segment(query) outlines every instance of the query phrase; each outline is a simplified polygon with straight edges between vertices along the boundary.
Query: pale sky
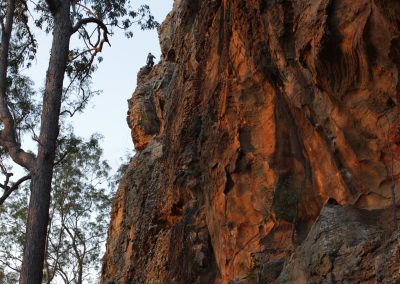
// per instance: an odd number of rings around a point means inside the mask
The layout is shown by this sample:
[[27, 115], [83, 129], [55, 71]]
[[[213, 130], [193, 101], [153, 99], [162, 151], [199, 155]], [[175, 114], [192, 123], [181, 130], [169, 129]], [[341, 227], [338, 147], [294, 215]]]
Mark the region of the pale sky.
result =
[[[136, 85], [136, 76], [139, 69], [145, 65], [147, 54], [151, 51], [156, 57], [156, 63], [160, 57], [160, 51], [157, 30], [143, 31], [136, 27], [133, 38], [127, 39], [122, 32], [115, 31], [115, 35], [110, 38], [111, 47], [105, 45], [102, 54], [103, 60], [93, 77], [93, 90], [103, 90], [102, 94], [93, 98], [83, 114], [79, 114], [73, 119], [75, 131], [77, 135], [87, 138], [93, 133], [97, 132], [103, 135], [104, 139], [101, 144], [104, 150], [104, 158], [116, 169], [120, 164], [120, 157], [125, 156], [126, 150], [133, 151], [134, 147], [126, 120], [126, 114], [128, 109], [127, 100], [131, 97]], [[35, 82], [35, 88], [40, 88], [43, 84], [47, 67], [51, 40], [50, 36], [38, 35], [39, 48], [37, 56], [37, 63], [27, 72]], [[161, 23], [172, 8], [173, 0], [132, 0], [133, 5], [148, 4], [156, 20]]]

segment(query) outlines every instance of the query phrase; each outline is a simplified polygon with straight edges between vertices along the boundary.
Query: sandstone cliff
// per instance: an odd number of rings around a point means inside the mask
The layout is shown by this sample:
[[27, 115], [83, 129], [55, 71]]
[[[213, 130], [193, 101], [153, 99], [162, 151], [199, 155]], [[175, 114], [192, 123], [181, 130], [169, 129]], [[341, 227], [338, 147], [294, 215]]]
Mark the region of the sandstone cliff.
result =
[[178, 0], [159, 31], [163, 58], [152, 70], [144, 68], [138, 73], [138, 86], [130, 101], [128, 122], [137, 151], [120, 185], [113, 205], [112, 216], [102, 274], [102, 283], [392, 283], [400, 282], [399, 236], [393, 229], [390, 208], [394, 191], [399, 198], [400, 156], [399, 72], [400, 68], [400, 3], [396, 0]]

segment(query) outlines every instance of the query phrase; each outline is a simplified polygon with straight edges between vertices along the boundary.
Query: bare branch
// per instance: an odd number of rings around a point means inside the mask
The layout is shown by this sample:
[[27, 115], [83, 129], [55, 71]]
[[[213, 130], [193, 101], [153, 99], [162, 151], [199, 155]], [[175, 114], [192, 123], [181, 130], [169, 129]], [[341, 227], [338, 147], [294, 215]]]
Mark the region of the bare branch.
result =
[[[98, 53], [102, 52], [103, 47], [104, 43], [108, 43], [110, 47], [111, 45], [108, 39], [108, 34], [109, 34], [107, 26], [100, 20], [93, 17], [89, 18], [81, 19], [72, 29], [71, 34], [78, 32], [82, 37], [87, 49], [81, 52], [77, 55], [68, 59], [72, 61], [85, 54], [90, 52], [90, 58], [88, 62], [84, 66], [83, 70], [86, 70], [86, 74], [82, 77], [80, 73], [76, 74], [71, 80], [65, 92], [67, 93], [74, 82], [78, 77], [83, 82], [90, 74], [91, 67], [93, 64], [94, 60]], [[91, 35], [84, 29], [83, 31], [84, 35], [80, 30], [80, 28], [90, 23], [93, 23], [97, 25]], [[95, 31], [99, 32], [98, 33], [97, 40], [94, 45], [90, 40]], [[72, 117], [73, 113], [70, 111], [66, 110], [61, 113], [64, 114], [69, 113]], [[101, 33], [103, 35], [101, 38]], [[103, 33], [100, 32], [103, 31]]]
[[82, 19], [76, 23], [72, 30], [72, 34], [73, 34], [78, 31], [81, 27], [87, 24], [92, 23], [96, 24], [103, 30], [105, 34], [106, 42], [108, 42], [107, 35], [109, 34], [107, 26], [99, 19], [94, 17], [88, 17], [90, 18], [86, 18]]
[[[94, 47], [97, 46], [101, 39], [101, 29], [97, 25], [93, 30], [90, 35], [86, 29], [80, 30], [79, 32], [87, 48], [89, 49]], [[92, 43], [91, 40], [92, 37], [97, 30], [97, 40], [95, 44]], [[89, 46], [90, 44], [90, 48]]]
[[71, 149], [66, 151], [65, 151], [58, 160], [54, 162], [54, 166], [56, 166], [60, 164], [70, 153], [77, 152]]
[[18, 189], [20, 185], [26, 181], [31, 179], [31, 175], [27, 175], [21, 178], [10, 187], [8, 186], [0, 185], [0, 187], [4, 188], [6, 190], [0, 199], [0, 206], [4, 203], [7, 198], [11, 195], [11, 193]]
[[4, 183], [4, 188], [7, 188], [8, 186], [9, 181], [10, 179], [13, 175], [13, 173], [6, 173], [6, 179]]
[[75, 239], [78, 237], [76, 233], [74, 234], [72, 233], [70, 229], [65, 223], [66, 222], [62, 222], [62, 226], [65, 230], [69, 236], [72, 242], [72, 247], [75, 253], [75, 256], [79, 259], [81, 259], [81, 254], [76, 243], [77, 240]]
[[[20, 270], [19, 270], [14, 267], [13, 267], [6, 262], [0, 259], [0, 263], [7, 267], [8, 268], [18, 273], [20, 273]], [[17, 259], [18, 260], [20, 261], [21, 260]]]
[[36, 10], [44, 12], [42, 11], [46, 11], [46, 10], [43, 6], [38, 3], [37, 2], [39, 1], [29, 0], [29, 2], [33, 5]]
[[70, 61], [72, 61], [85, 54], [96, 50], [96, 48], [89, 48], [91, 49], [84, 50], [75, 56], [74, 57], [70, 57], [69, 60]]
[[[28, 33], [28, 37], [29, 37], [30, 44], [35, 45], [35, 39], [28, 24], [28, 16], [27, 16], [22, 13], [21, 14], [21, 18], [22, 16], [24, 20], [23, 21], [25, 27]], [[31, 14], [28, 6], [26, 1], [22, 1], [22, 3], [24, 6], [25, 11], [27, 11], [31, 16], [33, 18], [32, 14]]]
[[82, 4], [77, 1], [76, 5], [77, 5], [83, 8], [86, 12], [94, 17], [96, 17], [96, 16], [93, 11], [86, 6]]
[[[108, 33], [109, 35], [108, 29], [104, 23], [100, 20], [96, 18], [86, 18], [81, 20], [74, 26], [72, 30], [72, 34], [76, 32], [79, 32], [79, 29], [83, 26], [89, 23], [93, 23], [97, 24], [98, 36], [97, 42], [93, 45], [90, 41], [91, 36], [88, 37], [89, 44], [93, 47], [89, 48], [84, 36], [84, 41], [88, 49], [89, 50], [85, 51], [78, 55], [78, 57], [88, 52], [92, 53], [91, 54], [91, 57], [89, 61], [86, 65], [87, 70], [88, 69], [87, 73], [85, 77], [90, 73], [90, 68], [92, 65], [94, 60], [98, 53], [102, 52], [103, 47], [104, 43], [108, 43], [109, 47], [111, 45], [108, 39]], [[100, 29], [103, 30], [103, 38], [101, 38], [100, 33], [101, 35]]]
[[30, 124], [27, 124], [28, 129], [30, 130], [32, 134], [31, 139], [36, 142], [39, 143], [39, 139], [37, 134], [36, 133], [35, 128], [34, 130], [34, 125], [33, 125], [29, 123]]
[[61, 116], [65, 114], [69, 114], [71, 118], [72, 117], [78, 112], [82, 110], [85, 106], [88, 101], [92, 95], [93, 93], [89, 91], [89, 93], [87, 96], [83, 87], [81, 85], [80, 89], [82, 92], [82, 98], [78, 105], [71, 110], [63, 110], [60, 114]]

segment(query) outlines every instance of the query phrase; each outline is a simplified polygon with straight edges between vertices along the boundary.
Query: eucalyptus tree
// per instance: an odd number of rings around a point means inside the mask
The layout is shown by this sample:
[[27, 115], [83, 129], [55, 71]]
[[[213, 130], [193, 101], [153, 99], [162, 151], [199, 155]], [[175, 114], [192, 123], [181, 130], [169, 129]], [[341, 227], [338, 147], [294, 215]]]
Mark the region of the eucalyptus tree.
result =
[[[112, 193], [109, 174], [110, 168], [106, 161], [102, 160], [102, 150], [99, 145], [99, 135], [93, 135], [87, 142], [71, 133], [62, 140], [56, 155], [58, 158], [66, 152], [70, 153], [55, 166], [53, 176], [49, 224], [47, 231], [43, 283], [93, 283], [97, 282], [100, 270], [102, 246], [105, 242], [111, 204]], [[15, 283], [20, 271], [23, 249], [29, 187], [25, 183], [16, 194], [11, 195], [7, 202], [7, 206], [0, 207], [0, 244], [0, 284]]]
[[[128, 37], [133, 36], [130, 27], [137, 22], [144, 29], [157, 26], [146, 5], [135, 11], [128, 0], [39, 0], [35, 1], [19, 0], [1, 0], [0, 5], [1, 44], [0, 49], [0, 119], [1, 123], [0, 144], [2, 150], [16, 163], [26, 169], [28, 174], [10, 186], [7, 177], [2, 187], [7, 192], [13, 192], [18, 184], [30, 178], [30, 197], [27, 220], [25, 245], [19, 283], [41, 283], [42, 279], [51, 192], [51, 186], [54, 164], [60, 161], [55, 161], [57, 144], [60, 129], [59, 124], [60, 116], [71, 116], [77, 111], [81, 111], [92, 94], [87, 83], [96, 68], [95, 59], [106, 45], [110, 45], [109, 39], [114, 28], [124, 29]], [[12, 88], [23, 97], [24, 88], [19, 86], [14, 78], [21, 78], [21, 69], [28, 67], [35, 58], [38, 44], [31, 23], [51, 34], [52, 40], [49, 62], [45, 78], [45, 84], [41, 100], [38, 104], [39, 109], [33, 108], [40, 116], [40, 123], [37, 127], [27, 119], [31, 110], [28, 102], [27, 110], [12, 111]], [[37, 144], [36, 154], [23, 149], [21, 135], [22, 131], [31, 131], [33, 139]], [[77, 96], [78, 100], [69, 100], [73, 94]], [[72, 47], [72, 42], [80, 42], [77, 47]]]

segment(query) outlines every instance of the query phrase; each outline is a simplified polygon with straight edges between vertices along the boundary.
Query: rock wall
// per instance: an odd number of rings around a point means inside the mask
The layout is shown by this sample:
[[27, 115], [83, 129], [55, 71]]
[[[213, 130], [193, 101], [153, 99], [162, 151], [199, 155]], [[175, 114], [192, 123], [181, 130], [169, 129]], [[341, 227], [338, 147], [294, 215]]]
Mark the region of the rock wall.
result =
[[[393, 191], [399, 198], [400, 152], [399, 74], [400, 54], [400, 2], [393, 0], [176, 0], [173, 9], [159, 30], [162, 58], [161, 62], [151, 69], [143, 68], [138, 75], [138, 86], [129, 103], [128, 122], [137, 151], [119, 187], [113, 206], [106, 253], [103, 264], [102, 283], [244, 283], [248, 282], [273, 283], [291, 283], [299, 274], [305, 283], [345, 281], [348, 274], [361, 263], [369, 276], [359, 281], [395, 281], [384, 273], [400, 268], [386, 252], [398, 253], [396, 234], [387, 236], [391, 230], [370, 216], [381, 216], [390, 225], [391, 217], [385, 210], [391, 206]], [[329, 236], [349, 240], [342, 244], [326, 245], [327, 235], [319, 232], [324, 214], [332, 210], [336, 207], [343, 222], [334, 221]], [[371, 258], [379, 256], [393, 266], [382, 273], [379, 269], [372, 270]], [[341, 232], [357, 226], [366, 232], [352, 243], [353, 234]], [[374, 249], [361, 255], [361, 262], [356, 261], [353, 251], [366, 250], [364, 243], [371, 243]], [[335, 273], [347, 265], [336, 266], [335, 260], [349, 264], [349, 273]], [[340, 205], [328, 205], [321, 211], [329, 197]]]
[[[387, 216], [380, 211], [369, 211], [355, 208], [351, 206], [342, 207], [337, 204], [327, 204], [322, 210], [320, 215], [306, 239], [287, 260], [277, 282], [282, 283], [296, 283], [300, 284], [315, 283], [400, 283], [399, 251], [400, 245], [400, 237], [398, 232], [392, 235], [387, 224], [381, 223]], [[257, 276], [261, 281], [268, 273], [269, 263], [261, 265], [257, 272]], [[272, 283], [266, 282], [260, 281], [260, 283]]]

